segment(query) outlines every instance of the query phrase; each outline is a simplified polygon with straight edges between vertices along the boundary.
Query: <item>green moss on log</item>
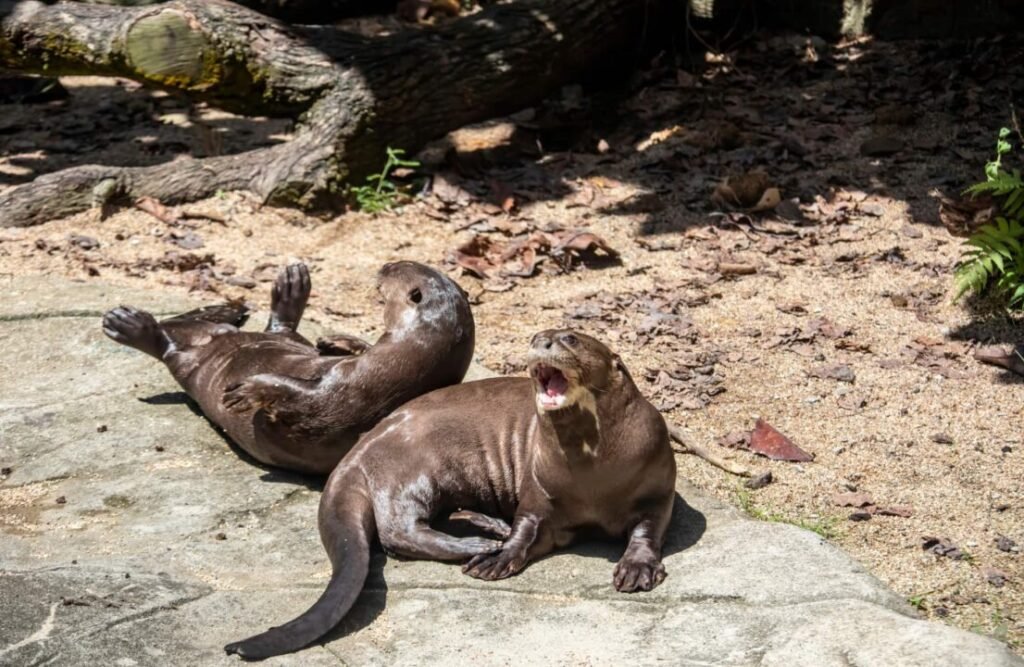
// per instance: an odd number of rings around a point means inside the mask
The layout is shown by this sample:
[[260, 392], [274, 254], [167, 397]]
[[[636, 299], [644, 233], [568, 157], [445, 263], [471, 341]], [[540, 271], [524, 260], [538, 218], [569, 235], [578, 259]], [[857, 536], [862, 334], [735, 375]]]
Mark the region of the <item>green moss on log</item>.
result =
[[197, 22], [176, 11], [168, 10], [143, 17], [132, 25], [127, 34], [125, 49], [128, 63], [141, 77], [164, 86], [190, 90], [202, 90], [220, 83], [222, 72], [218, 60], [218, 53]]

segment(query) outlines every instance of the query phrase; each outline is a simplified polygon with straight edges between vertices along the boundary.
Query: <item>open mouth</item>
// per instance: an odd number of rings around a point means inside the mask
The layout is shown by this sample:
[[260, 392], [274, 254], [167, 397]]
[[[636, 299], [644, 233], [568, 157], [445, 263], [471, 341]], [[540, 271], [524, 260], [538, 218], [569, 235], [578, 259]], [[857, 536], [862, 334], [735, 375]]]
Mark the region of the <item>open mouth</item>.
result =
[[569, 388], [569, 381], [562, 371], [554, 367], [543, 364], [539, 364], [534, 367], [533, 374], [539, 386], [537, 396], [538, 402], [544, 410], [559, 409], [565, 405]]

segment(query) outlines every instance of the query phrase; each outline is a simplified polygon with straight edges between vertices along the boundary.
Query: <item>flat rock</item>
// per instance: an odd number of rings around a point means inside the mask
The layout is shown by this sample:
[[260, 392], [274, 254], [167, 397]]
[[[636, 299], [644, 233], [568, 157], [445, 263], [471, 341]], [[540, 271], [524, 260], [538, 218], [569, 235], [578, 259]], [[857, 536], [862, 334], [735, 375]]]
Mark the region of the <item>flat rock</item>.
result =
[[[0, 665], [227, 665], [222, 645], [290, 619], [316, 600], [330, 571], [314, 524], [322, 480], [262, 467], [233, 449], [199, 413], [159, 363], [103, 338], [98, 315], [122, 301], [166, 315], [198, 305], [175, 295], [56, 280], [20, 278], [8, 283], [7, 297], [0, 304], [0, 387], [0, 466], [13, 468], [0, 487]], [[622, 544], [587, 543], [532, 564], [521, 576], [499, 582], [481, 582], [462, 575], [456, 565], [392, 559], [376, 552], [365, 591], [350, 614], [322, 645], [265, 662], [269, 665], [420, 664], [473, 665], [545, 664], [802, 665], [1024, 665], [1004, 645], [986, 637], [918, 619], [904, 601], [837, 548], [796, 526], [753, 521], [681, 481], [665, 557], [669, 578], [651, 594], [620, 595], [612, 589], [611, 574]]]

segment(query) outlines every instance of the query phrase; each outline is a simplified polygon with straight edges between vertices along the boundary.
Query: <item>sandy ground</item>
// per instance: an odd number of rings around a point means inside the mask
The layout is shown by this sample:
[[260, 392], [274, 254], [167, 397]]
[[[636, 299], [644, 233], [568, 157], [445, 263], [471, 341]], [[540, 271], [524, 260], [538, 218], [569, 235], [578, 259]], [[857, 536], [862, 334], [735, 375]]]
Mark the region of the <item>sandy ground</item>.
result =
[[[1006, 96], [1024, 91], [1020, 68], [998, 66], [1021, 56], [1020, 44], [997, 40], [962, 45], [852, 44], [833, 49], [796, 37], [759, 40], [695, 76], [656, 64], [632, 81], [627, 99], [612, 102], [574, 89], [512, 122], [454, 136], [430, 193], [393, 213], [376, 216], [353, 212], [326, 220], [263, 206], [244, 193], [228, 193], [187, 208], [202, 215], [172, 226], [133, 208], [101, 220], [95, 211], [25, 230], [0, 230], [0, 276], [35, 272], [197, 293], [210, 301], [239, 297], [265, 305], [276, 268], [296, 258], [311, 264], [315, 284], [308, 316], [340, 332], [380, 332], [373, 273], [384, 261], [410, 259], [447, 267], [474, 298], [479, 360], [494, 369], [518, 373], [530, 334], [546, 327], [573, 326], [602, 337], [622, 355], [641, 386], [691, 437], [757, 472], [771, 470], [775, 481], [759, 491], [691, 456], [678, 457], [683, 471], [695, 484], [767, 520], [795, 522], [828, 535], [928, 615], [1024, 647], [1024, 556], [1009, 541], [1024, 546], [1020, 380], [971, 359], [972, 345], [1024, 340], [1017, 322], [951, 302], [951, 270], [961, 246], [939, 223], [934, 188], [952, 195], [977, 178], [1006, 114]], [[107, 79], [71, 79], [71, 102], [0, 106], [0, 190], [62, 166], [92, 162], [143, 164], [172, 159], [175, 153], [224, 151], [284, 139], [288, 124], [228, 117]], [[548, 258], [529, 279], [492, 272], [486, 280], [459, 271], [450, 260], [454, 248], [480, 235], [503, 242], [509, 233], [588, 229], [621, 253], [618, 265], [583, 260], [567, 273]], [[718, 215], [709, 197], [722, 178], [761, 168], [787, 201], [773, 213]], [[810, 464], [775, 462], [713, 443], [730, 433], [751, 430], [760, 416], [816, 457]], [[854, 491], [867, 494], [875, 505], [910, 510], [854, 522], [834, 496]], [[940, 556], [922, 547], [933, 536], [959, 547], [960, 559]], [[763, 563], [765, 577], [798, 576], [783, 563]], [[814, 375], [838, 364], [849, 366], [845, 381]], [[721, 275], [723, 262], [753, 267], [750, 275]], [[884, 155], [865, 155], [864, 142], [881, 138]], [[116, 121], [92, 121], [113, 108]]]

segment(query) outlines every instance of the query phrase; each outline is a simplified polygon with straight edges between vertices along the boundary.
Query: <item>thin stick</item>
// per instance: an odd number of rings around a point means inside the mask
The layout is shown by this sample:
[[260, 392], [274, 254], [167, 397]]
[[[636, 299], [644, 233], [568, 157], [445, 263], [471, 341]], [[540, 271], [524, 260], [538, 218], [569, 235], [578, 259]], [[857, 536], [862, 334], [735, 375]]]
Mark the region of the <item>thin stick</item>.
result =
[[722, 458], [702, 447], [693, 443], [686, 438], [681, 428], [671, 423], [667, 423], [670, 438], [678, 444], [680, 448], [672, 448], [677, 452], [695, 455], [707, 461], [713, 465], [729, 473], [749, 478], [752, 474], [745, 467]]

